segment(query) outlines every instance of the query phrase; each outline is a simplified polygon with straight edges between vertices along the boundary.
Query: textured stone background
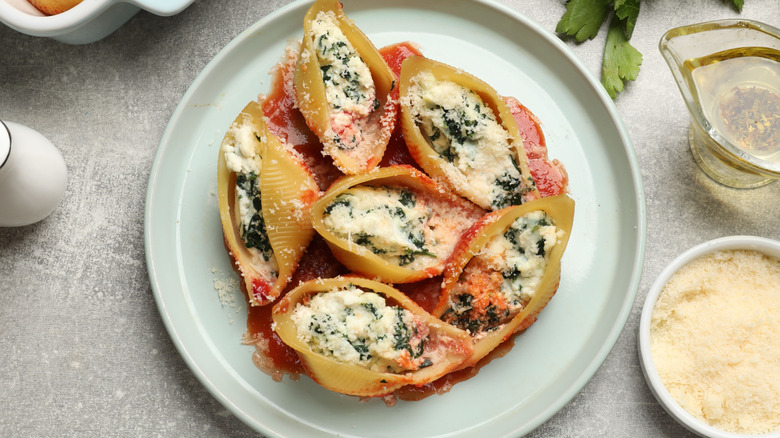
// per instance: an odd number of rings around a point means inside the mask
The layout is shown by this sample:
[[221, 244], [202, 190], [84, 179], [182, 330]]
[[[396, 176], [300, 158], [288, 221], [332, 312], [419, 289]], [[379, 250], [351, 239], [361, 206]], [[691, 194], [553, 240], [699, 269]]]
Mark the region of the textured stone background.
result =
[[[70, 173], [66, 197], [52, 216], [33, 226], [0, 230], [0, 436], [257, 436], [217, 402], [193, 376], [168, 337], [154, 301], [144, 260], [143, 217], [147, 181], [160, 138], [178, 101], [208, 61], [239, 32], [289, 1], [200, 0], [174, 17], [159, 17], [142, 11], [105, 40], [83, 46], [69, 46], [49, 39], [26, 36], [0, 25], [0, 117], [38, 129], [62, 151]], [[640, 75], [615, 102], [634, 142], [646, 193], [648, 233], [646, 259], [638, 296], [621, 337], [595, 377], [556, 415], [532, 433], [532, 437], [686, 437], [691, 435], [664, 413], [646, 387], [637, 358], [636, 335], [641, 307], [649, 286], [665, 264], [686, 249], [708, 239], [735, 234], [749, 234], [779, 239], [780, 187], [776, 184], [755, 190], [737, 191], [719, 186], [700, 174], [687, 149], [688, 113], [656, 45], [668, 28], [693, 22], [740, 16], [780, 26], [780, 3], [776, 0], [747, 0], [740, 15], [724, 0], [644, 0], [632, 43], [645, 57]], [[503, 1], [552, 32], [565, 7], [561, 0], [507, 0]], [[604, 34], [595, 40], [570, 47], [594, 73], [599, 73]]]

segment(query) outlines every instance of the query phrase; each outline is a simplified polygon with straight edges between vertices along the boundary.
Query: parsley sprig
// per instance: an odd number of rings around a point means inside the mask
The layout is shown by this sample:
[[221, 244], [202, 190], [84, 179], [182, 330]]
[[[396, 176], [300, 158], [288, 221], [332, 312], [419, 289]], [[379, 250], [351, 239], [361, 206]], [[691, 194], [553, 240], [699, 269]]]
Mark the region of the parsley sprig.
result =
[[[556, 32], [573, 37], [580, 43], [588, 39], [593, 39], [598, 33], [605, 21], [609, 18], [609, 23], [602, 63], [601, 82], [610, 96], [614, 99], [624, 88], [625, 81], [629, 80], [633, 81], [637, 78], [642, 62], [642, 54], [629, 43], [638, 18], [641, 0], [568, 0], [565, 12], [556, 27]], [[744, 0], [732, 0], [738, 11], [742, 10]]]

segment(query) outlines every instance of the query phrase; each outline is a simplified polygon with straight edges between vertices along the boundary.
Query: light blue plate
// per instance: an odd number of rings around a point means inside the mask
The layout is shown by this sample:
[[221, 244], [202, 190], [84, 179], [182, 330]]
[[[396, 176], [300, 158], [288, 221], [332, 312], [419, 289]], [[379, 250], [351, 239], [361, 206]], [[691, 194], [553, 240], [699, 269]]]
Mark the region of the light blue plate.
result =
[[[514, 11], [491, 2], [460, 0], [360, 0], [344, 0], [345, 11], [378, 46], [406, 40], [417, 42], [426, 56], [460, 67], [492, 84], [501, 94], [515, 96], [541, 119], [551, 158], [561, 159], [569, 172], [571, 196], [576, 200], [575, 224], [563, 264], [563, 276], [558, 293], [529, 330], [517, 338], [512, 352], [483, 368], [476, 377], [456, 385], [450, 392], [415, 402], [400, 402], [390, 409], [377, 399], [361, 404], [356, 398], [329, 392], [309, 380], [276, 382], [255, 368], [251, 359], [253, 348], [240, 344], [245, 328], [245, 306], [223, 245], [216, 196], [216, 168], [219, 145], [227, 128], [246, 103], [270, 88], [269, 70], [279, 61], [287, 43], [301, 38], [303, 17], [309, 2], [298, 2], [275, 12], [242, 33], [210, 62], [181, 100], [162, 139], [150, 178], [146, 204], [145, 243], [150, 279], [162, 317], [173, 340], [193, 372], [221, 403], [252, 427], [270, 436], [413, 436], [417, 437], [518, 435], [529, 432], [553, 415], [580, 390], [602, 363], [623, 328], [638, 289], [645, 244], [645, 206], [639, 171], [629, 136], [611, 100], [583, 66], [556, 37]], [[232, 279], [233, 286], [226, 289], [221, 284]]]

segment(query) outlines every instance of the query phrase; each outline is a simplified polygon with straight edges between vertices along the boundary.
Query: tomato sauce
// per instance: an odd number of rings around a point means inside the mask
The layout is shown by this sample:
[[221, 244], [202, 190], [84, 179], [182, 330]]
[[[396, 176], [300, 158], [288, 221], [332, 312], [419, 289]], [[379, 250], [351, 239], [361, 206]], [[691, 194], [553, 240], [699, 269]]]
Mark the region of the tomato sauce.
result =
[[524, 106], [515, 97], [504, 97], [505, 101], [513, 115], [524, 142], [524, 147], [529, 163], [530, 172], [542, 197], [553, 196], [566, 193], [568, 184], [568, 176], [562, 164], [557, 160], [549, 160], [544, 136], [540, 124], [539, 119]]
[[[248, 305], [247, 331], [250, 339], [257, 339], [258, 336], [265, 341], [262, 346], [263, 350], [259, 352], [272, 362], [273, 367], [277, 370], [292, 374], [302, 374], [304, 371], [297, 353], [283, 342], [271, 328], [272, 324], [272, 312], [273, 305], [257, 306]], [[350, 273], [347, 269], [337, 261], [333, 257], [323, 238], [315, 235], [299, 265], [292, 277], [287, 288], [283, 292], [282, 296], [299, 283], [318, 278], [329, 278]]]
[[[406, 145], [399, 122], [397, 123], [393, 133], [388, 143], [387, 148], [379, 165], [381, 167], [404, 164], [409, 165], [421, 170], [419, 166], [411, 156]], [[400, 77], [401, 65], [404, 59], [412, 55], [422, 55], [414, 46], [407, 42], [403, 42], [381, 48], [379, 51], [396, 77], [395, 85], [392, 91], [392, 95], [393, 99], [398, 99], [399, 95], [398, 78]]]
[[[295, 108], [292, 81], [295, 65], [294, 54], [288, 54], [286, 61], [280, 64], [274, 74], [270, 93], [261, 97], [263, 111], [268, 120], [268, 126], [274, 134], [283, 139], [302, 155], [316, 178], [321, 190], [325, 190], [337, 178], [342, 175], [329, 157], [322, 155], [320, 142], [309, 129], [301, 113]], [[549, 196], [565, 192], [568, 181], [563, 166], [555, 160], [549, 162], [543, 134], [538, 119], [514, 98], [505, 98], [523, 135], [532, 173], [543, 196]], [[260, 306], [248, 305], [247, 336], [258, 349], [258, 353], [268, 360], [275, 371], [294, 376], [305, 373], [300, 359], [293, 349], [284, 344], [272, 328], [272, 305]], [[345, 267], [335, 260], [323, 238], [315, 234], [284, 294], [301, 282], [317, 278], [329, 278], [350, 273]], [[456, 371], [420, 387], [403, 387], [394, 394], [402, 400], [419, 400], [433, 394], [446, 392], [456, 383], [470, 378], [477, 374], [480, 368], [494, 359], [504, 355], [513, 347], [515, 337], [511, 337], [474, 366]], [[394, 285], [428, 312], [432, 311], [439, 299], [441, 275], [433, 278], [415, 283]], [[379, 166], [405, 164], [420, 168], [409, 153], [398, 123]], [[406, 57], [421, 54], [412, 44], [404, 42], [381, 48], [380, 52], [396, 76], [400, 75], [401, 64]], [[398, 86], [393, 90], [394, 98], [398, 98]]]
[[473, 366], [454, 371], [434, 381], [420, 386], [408, 385], [397, 390], [395, 394], [399, 399], [409, 401], [418, 401], [431, 395], [436, 394], [442, 394], [450, 390], [455, 384], [469, 379], [477, 375], [481, 368], [495, 359], [502, 357], [510, 351], [514, 345], [514, 337], [522, 333], [519, 332], [512, 335], [505, 341], [492, 350], [488, 355], [483, 358]]
[[412, 44], [408, 42], [401, 42], [381, 48], [379, 52], [395, 75], [400, 78], [401, 66], [403, 61], [408, 57], [414, 55], [422, 56], [422, 53]]
[[261, 339], [266, 341], [255, 346], [259, 349], [258, 353], [261, 354], [270, 361], [270, 365], [276, 370], [289, 374], [303, 374], [303, 369], [300, 360], [295, 351], [282, 342], [282, 341], [272, 329], [272, 305], [258, 306], [254, 306], [248, 305], [247, 325], [247, 329], [250, 339]]

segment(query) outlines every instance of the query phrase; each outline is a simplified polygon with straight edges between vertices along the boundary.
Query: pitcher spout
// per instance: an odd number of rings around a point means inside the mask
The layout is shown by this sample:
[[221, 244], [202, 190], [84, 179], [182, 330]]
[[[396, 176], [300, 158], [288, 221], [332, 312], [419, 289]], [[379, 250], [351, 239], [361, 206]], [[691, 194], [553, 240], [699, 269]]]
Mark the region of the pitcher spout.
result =
[[740, 188], [759, 187], [780, 178], [780, 29], [759, 22], [747, 20], [720, 20], [675, 28], [664, 34], [659, 43], [659, 48], [669, 67], [691, 115], [689, 142], [694, 158], [707, 175], [727, 186]]

